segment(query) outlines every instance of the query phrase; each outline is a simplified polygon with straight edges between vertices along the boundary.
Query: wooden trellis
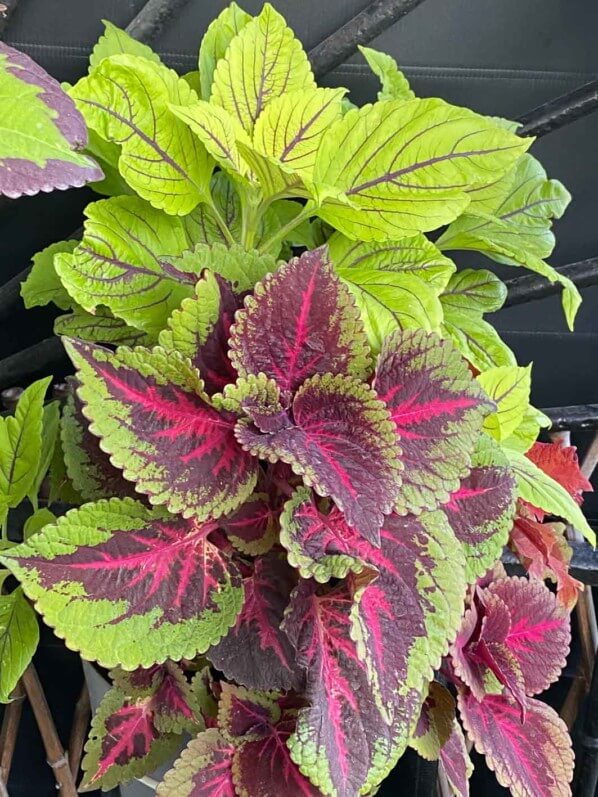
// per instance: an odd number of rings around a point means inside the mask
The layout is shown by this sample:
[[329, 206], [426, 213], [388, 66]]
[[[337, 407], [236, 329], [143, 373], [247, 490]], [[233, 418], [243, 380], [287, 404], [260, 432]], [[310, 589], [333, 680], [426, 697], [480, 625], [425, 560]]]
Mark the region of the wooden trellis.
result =
[[[89, 719], [89, 699], [85, 688], [76, 707], [68, 755], [62, 748], [35, 669], [31, 665], [15, 690], [15, 700], [6, 708], [0, 734], [0, 797], [7, 797], [7, 784], [24, 699], [30, 699], [61, 797], [74, 797], [84, 735]], [[598, 669], [595, 665], [596, 637], [596, 617], [588, 588], [576, 607], [582, 650], [580, 667], [563, 708], [567, 720], [571, 726], [583, 701], [587, 697], [586, 719], [577, 737], [577, 761], [574, 788], [575, 797], [594, 797], [598, 783]], [[325, 75], [354, 53], [358, 44], [366, 44], [421, 4], [425, 0], [375, 0], [310, 51], [309, 56], [317, 76]], [[591, 113], [598, 109], [598, 79], [531, 110], [520, 118], [519, 135], [543, 136]], [[0, 390], [29, 382], [40, 373], [40, 365], [48, 374], [64, 365], [64, 353], [58, 338], [48, 338], [0, 361]], [[588, 479], [598, 462], [598, 408], [597, 404], [579, 407], [553, 408], [545, 411], [553, 421], [552, 433], [561, 437], [584, 430], [595, 429], [595, 436], [582, 465]], [[138, 40], [148, 43], [157, 39], [165, 26], [191, 0], [149, 0], [126, 28]], [[508, 280], [506, 306], [526, 303], [558, 293], [561, 287], [533, 274]], [[598, 586], [598, 558], [586, 543], [572, 538], [572, 574], [586, 585]], [[596, 257], [556, 269], [581, 288], [598, 284], [598, 261]], [[20, 284], [29, 273], [27, 268], [0, 287], [0, 317], [6, 320], [20, 305]], [[422, 760], [418, 765], [414, 797], [430, 797], [437, 787], [440, 794], [445, 794], [443, 783], [438, 781], [436, 765]], [[20, 0], [0, 0], [0, 35], [4, 32]], [[517, 567], [515, 560], [506, 556], [506, 566]], [[0, 208], [10, 201], [0, 199]]]

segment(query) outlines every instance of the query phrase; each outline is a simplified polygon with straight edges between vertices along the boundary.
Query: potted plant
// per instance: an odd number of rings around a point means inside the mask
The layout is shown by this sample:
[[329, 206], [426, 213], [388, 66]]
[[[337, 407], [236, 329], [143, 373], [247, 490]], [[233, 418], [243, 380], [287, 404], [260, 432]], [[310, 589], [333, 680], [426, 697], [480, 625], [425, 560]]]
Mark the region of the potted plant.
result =
[[[574, 286], [544, 262], [554, 245], [550, 222], [563, 213], [570, 196], [527, 152], [533, 140], [517, 136], [516, 124], [415, 95], [391, 57], [366, 48], [362, 52], [382, 82], [378, 102], [356, 109], [342, 89], [318, 88], [300, 43], [270, 4], [253, 18], [234, 3], [211, 24], [200, 46], [199, 71], [179, 78], [157, 55], [110, 24], [92, 54], [89, 73], [67, 91], [90, 129], [89, 149], [106, 176], [98, 188], [109, 197], [89, 205], [81, 242], [60, 244], [39, 274], [69, 312], [55, 322], [75, 369], [73, 389], [60, 423], [65, 468], [82, 504], [1, 557], [50, 627], [84, 658], [110, 670], [111, 683], [93, 722], [85, 760], [84, 790], [146, 777], [174, 757], [184, 735], [192, 739], [156, 789], [160, 797], [374, 794], [409, 745], [427, 758], [438, 758], [454, 793], [467, 795], [471, 769], [465, 733], [515, 795], [567, 795], [574, 761], [566, 728], [555, 712], [534, 697], [559, 676], [569, 644], [569, 613], [579, 586], [568, 576], [563, 528], [546, 520], [560, 516], [594, 540], [578, 504], [585, 484], [572, 449], [535, 442], [547, 419], [529, 403], [531, 367], [522, 367], [483, 315], [502, 306], [506, 286], [489, 270], [457, 270], [447, 251], [466, 248], [562, 282], [564, 311], [571, 326], [581, 297]], [[529, 578], [508, 578], [498, 562], [509, 541], [529, 570]], [[556, 597], [542, 582], [547, 574], [559, 581]], [[549, 558], [538, 539], [558, 542]]]

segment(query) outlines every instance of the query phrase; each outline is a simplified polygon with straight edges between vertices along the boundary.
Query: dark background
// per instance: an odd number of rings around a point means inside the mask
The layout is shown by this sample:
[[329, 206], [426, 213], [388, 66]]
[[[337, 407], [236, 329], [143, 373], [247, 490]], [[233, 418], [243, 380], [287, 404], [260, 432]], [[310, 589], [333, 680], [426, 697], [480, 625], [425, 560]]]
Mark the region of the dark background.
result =
[[[390, 52], [404, 69], [418, 95], [441, 97], [484, 113], [514, 118], [543, 102], [598, 76], [598, 3], [594, 0], [427, 0], [370, 45]], [[522, 363], [534, 362], [533, 402], [542, 407], [598, 401], [598, 289], [586, 289], [574, 334], [567, 332], [558, 297], [500, 311], [493, 320]], [[101, 32], [103, 17], [125, 28], [145, 0], [21, 0], [3, 39], [28, 53], [59, 80], [74, 81], [86, 71], [88, 53]], [[550, 262], [557, 266], [598, 255], [598, 113], [548, 135], [531, 150], [542, 161], [549, 175], [563, 181], [574, 197], [565, 218], [555, 224], [558, 246]], [[82, 209], [94, 195], [84, 189], [11, 202], [0, 214], [0, 284], [23, 269], [37, 250], [72, 233], [80, 224]], [[167, 64], [183, 72], [196, 68], [198, 42], [210, 21], [226, 6], [225, 0], [193, 0], [168, 27], [154, 46]], [[368, 4], [368, 0], [272, 0], [309, 49]], [[32, 772], [43, 771], [43, 756], [27, 711], [12, 782], [11, 797], [50, 797], [54, 792], [51, 779], [35, 782]], [[39, 666], [63, 731], [67, 734], [70, 718], [59, 709], [65, 694], [74, 699], [79, 677], [77, 663], [49, 640]], [[36, 310], [1, 319], [0, 358], [51, 334], [51, 319], [47, 311]], [[324, 83], [347, 86], [355, 103], [374, 99], [378, 84], [358, 55], [333, 71]], [[472, 786], [473, 794], [496, 794], [479, 767]], [[483, 258], [469, 254], [455, 259], [464, 265], [482, 264]], [[380, 794], [401, 794], [398, 775]], [[254, 14], [261, 8], [260, 0], [246, 0], [240, 4]], [[523, 272], [492, 265], [506, 279]], [[598, 504], [588, 502], [593, 515]]]

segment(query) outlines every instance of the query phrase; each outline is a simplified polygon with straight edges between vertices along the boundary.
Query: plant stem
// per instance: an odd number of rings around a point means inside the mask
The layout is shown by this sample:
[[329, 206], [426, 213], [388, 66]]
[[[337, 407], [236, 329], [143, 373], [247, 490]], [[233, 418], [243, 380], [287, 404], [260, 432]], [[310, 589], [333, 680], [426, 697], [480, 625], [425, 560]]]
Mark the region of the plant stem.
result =
[[264, 207], [261, 203], [259, 197], [246, 190], [242, 195], [242, 223], [241, 244], [245, 250], [252, 249], [254, 245], [260, 209]]
[[226, 240], [229, 245], [234, 245], [236, 242], [222, 215], [213, 201], [209, 206], [213, 213], [217, 223], [222, 233]]
[[314, 213], [314, 203], [308, 202], [300, 213], [280, 229], [266, 241], [260, 245], [258, 250], [260, 254], [266, 253], [274, 246], [284, 240], [287, 234], [291, 232], [302, 223], [310, 218]]
[[8, 513], [6, 513], [2, 521], [1, 534], [1, 538], [2, 542], [9, 543], [8, 534]]

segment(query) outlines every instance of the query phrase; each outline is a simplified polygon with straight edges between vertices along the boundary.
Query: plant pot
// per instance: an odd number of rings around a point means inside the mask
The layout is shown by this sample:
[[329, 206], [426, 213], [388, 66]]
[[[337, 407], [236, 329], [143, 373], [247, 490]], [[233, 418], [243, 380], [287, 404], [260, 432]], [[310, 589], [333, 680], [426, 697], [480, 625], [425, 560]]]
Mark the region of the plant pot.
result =
[[[159, 783], [167, 771], [171, 769], [176, 759], [179, 755], [180, 750], [172, 759], [157, 769], [143, 781], [135, 780], [120, 786], [121, 797], [152, 797], [155, 791], [155, 786], [153, 782]], [[96, 669], [94, 665], [86, 661], [82, 661], [84, 674], [89, 691], [92, 715], [95, 713], [102, 699], [110, 687], [108, 680]], [[188, 737], [182, 737], [181, 751], [187, 745]]]

